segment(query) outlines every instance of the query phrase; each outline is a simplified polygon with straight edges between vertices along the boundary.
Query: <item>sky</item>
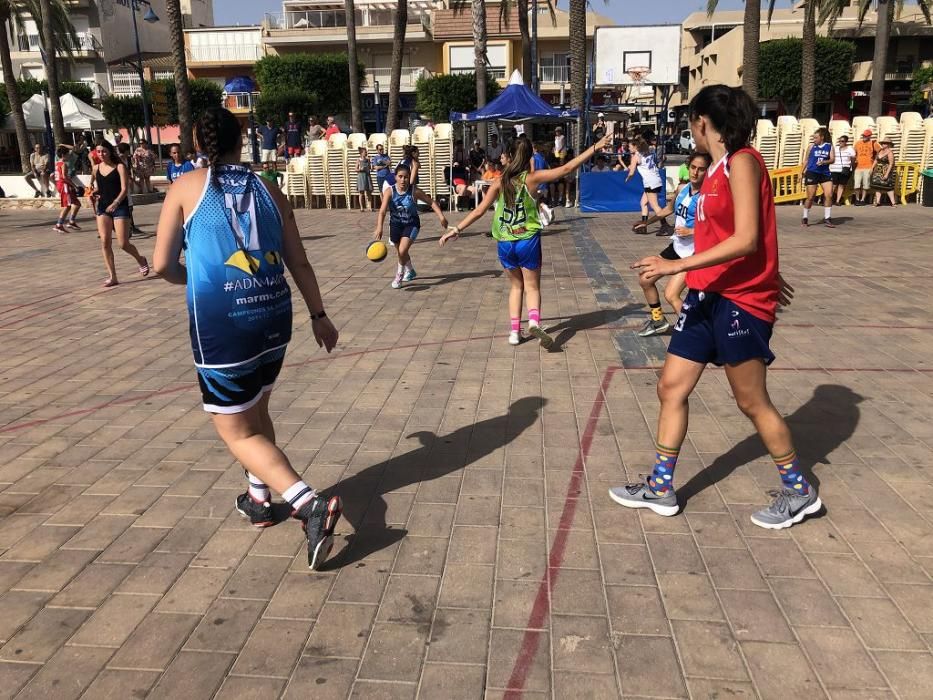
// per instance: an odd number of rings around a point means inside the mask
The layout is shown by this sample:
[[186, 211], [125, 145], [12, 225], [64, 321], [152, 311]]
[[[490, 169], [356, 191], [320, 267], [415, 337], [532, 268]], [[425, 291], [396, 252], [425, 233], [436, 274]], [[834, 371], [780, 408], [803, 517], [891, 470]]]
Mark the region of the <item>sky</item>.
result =
[[[610, 0], [604, 3], [599, 0], [593, 0], [592, 5], [593, 10], [622, 24], [642, 25], [649, 24], [679, 23], [692, 12], [705, 9], [707, 0], [653, 0], [650, 4], [651, 14], [639, 12], [641, 4], [635, 0]], [[265, 12], [279, 13], [282, 9], [281, 0], [220, 0], [214, 2], [215, 25], [256, 24], [260, 23]], [[743, 0], [720, 0], [720, 9], [737, 9], [743, 6]], [[566, 0], [558, 0], [558, 6], [566, 10], [567, 4]]]

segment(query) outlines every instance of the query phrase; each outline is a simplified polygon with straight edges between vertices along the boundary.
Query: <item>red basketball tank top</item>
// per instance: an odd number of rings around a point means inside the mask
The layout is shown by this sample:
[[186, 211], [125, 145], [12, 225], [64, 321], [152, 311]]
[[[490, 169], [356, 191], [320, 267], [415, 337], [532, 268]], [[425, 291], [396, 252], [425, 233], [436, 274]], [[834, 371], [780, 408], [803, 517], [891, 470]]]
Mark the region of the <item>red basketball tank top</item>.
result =
[[757, 250], [752, 254], [706, 268], [689, 271], [686, 277], [687, 286], [692, 290], [715, 292], [731, 300], [749, 313], [770, 323], [774, 322], [779, 290], [777, 230], [773, 193], [767, 168], [759, 152], [753, 148], [747, 147], [726, 156], [709, 170], [701, 188], [697, 208], [694, 235], [696, 254], [705, 251], [731, 236], [735, 232], [734, 206], [730, 185], [729, 163], [737, 153], [750, 153], [758, 162], [761, 175], [759, 185], [760, 203]]

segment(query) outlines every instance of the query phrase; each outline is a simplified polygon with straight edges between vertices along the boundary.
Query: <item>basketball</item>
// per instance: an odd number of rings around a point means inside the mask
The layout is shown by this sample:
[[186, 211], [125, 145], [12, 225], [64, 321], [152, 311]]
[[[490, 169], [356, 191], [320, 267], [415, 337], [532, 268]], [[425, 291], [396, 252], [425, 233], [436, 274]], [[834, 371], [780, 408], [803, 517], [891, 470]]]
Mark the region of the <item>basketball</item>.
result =
[[374, 240], [366, 246], [366, 255], [369, 260], [373, 262], [380, 262], [386, 258], [388, 250], [385, 244], [380, 240]]

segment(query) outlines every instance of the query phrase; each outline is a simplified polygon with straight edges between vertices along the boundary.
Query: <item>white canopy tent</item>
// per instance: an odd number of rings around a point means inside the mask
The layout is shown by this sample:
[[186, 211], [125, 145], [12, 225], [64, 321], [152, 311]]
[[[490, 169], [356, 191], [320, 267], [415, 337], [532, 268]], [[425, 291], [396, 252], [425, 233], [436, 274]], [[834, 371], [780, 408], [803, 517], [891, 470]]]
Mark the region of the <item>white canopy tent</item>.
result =
[[[70, 131], [81, 131], [103, 129], [107, 127], [106, 119], [100, 111], [69, 93], [61, 96], [60, 101], [65, 128]], [[27, 130], [31, 132], [46, 130], [44, 117], [45, 100], [41, 94], [35, 94], [23, 103], [23, 110]], [[2, 131], [15, 131], [12, 116], [8, 116], [2, 126]]]

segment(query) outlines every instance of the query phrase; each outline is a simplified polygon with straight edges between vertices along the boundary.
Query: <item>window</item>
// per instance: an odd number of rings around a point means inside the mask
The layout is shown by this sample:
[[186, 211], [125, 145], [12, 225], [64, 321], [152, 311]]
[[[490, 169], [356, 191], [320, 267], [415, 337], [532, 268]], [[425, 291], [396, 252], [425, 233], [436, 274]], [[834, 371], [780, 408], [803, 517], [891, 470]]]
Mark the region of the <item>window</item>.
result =
[[[487, 44], [487, 75], [494, 79], [505, 79], [507, 64], [507, 43]], [[450, 73], [454, 74], [474, 72], [474, 49], [472, 45], [449, 46], [449, 59]]]
[[543, 55], [540, 60], [540, 78], [541, 82], [554, 83], [569, 83], [570, 79], [570, 56], [566, 53], [556, 53], [558, 54]]
[[174, 80], [174, 74], [173, 70], [159, 69], [161, 70], [153, 70], [153, 80]]

